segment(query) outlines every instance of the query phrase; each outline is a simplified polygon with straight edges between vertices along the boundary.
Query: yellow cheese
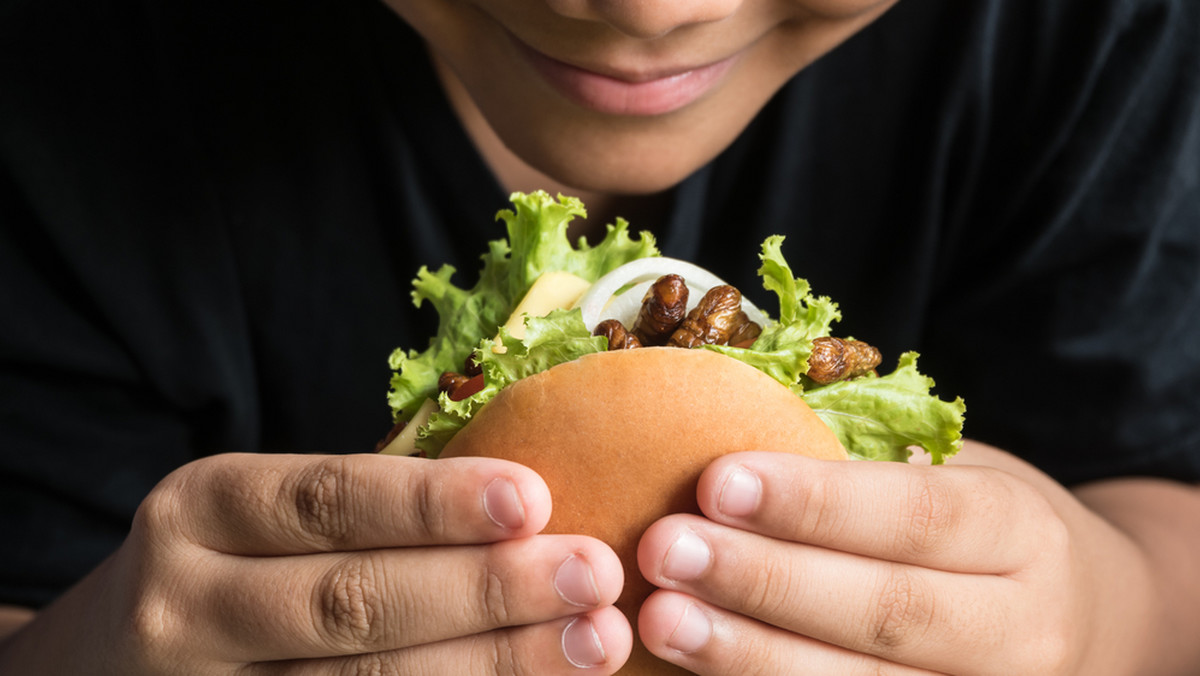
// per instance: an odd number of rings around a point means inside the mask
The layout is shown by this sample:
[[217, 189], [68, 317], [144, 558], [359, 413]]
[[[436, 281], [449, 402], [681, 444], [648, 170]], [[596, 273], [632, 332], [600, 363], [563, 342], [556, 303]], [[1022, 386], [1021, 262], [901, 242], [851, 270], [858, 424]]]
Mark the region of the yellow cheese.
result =
[[427, 398], [411, 419], [400, 432], [380, 453], [385, 454], [407, 456], [419, 452], [415, 444], [418, 429], [426, 424], [430, 415], [438, 409], [438, 402]]
[[[579, 300], [592, 284], [572, 273], [557, 271], [544, 274], [536, 280], [504, 325], [513, 337], [524, 338], [525, 334], [524, 320], [527, 316], [542, 317], [557, 309], [569, 309]], [[410, 455], [419, 452], [415, 445], [417, 431], [428, 422], [430, 415], [438, 409], [438, 403], [432, 399], [427, 399], [401, 431], [380, 453], [394, 455]], [[504, 350], [497, 335], [495, 351], [501, 354]]]
[[[571, 308], [588, 289], [591, 283], [571, 273], [559, 271], [544, 273], [537, 279], [517, 306], [504, 326], [513, 337], [525, 338], [525, 320], [527, 316], [542, 317], [555, 310]], [[495, 351], [500, 352], [504, 349], [499, 347]]]

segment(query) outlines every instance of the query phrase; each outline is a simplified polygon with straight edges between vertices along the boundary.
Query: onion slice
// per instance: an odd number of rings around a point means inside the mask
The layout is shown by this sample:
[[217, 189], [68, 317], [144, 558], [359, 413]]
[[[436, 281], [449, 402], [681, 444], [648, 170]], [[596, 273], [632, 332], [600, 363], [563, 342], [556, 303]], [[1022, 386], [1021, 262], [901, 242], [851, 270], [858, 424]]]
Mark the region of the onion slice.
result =
[[[627, 327], [631, 327], [637, 316], [646, 292], [657, 279], [668, 274], [676, 274], [683, 278], [689, 290], [688, 310], [693, 309], [708, 290], [727, 283], [709, 271], [686, 261], [665, 257], [652, 257], [632, 261], [617, 268], [597, 280], [579, 300], [574, 307], [581, 309], [583, 321], [590, 332], [603, 320], [615, 318]], [[769, 321], [765, 314], [743, 296], [742, 307], [751, 321], [765, 327]], [[617, 293], [628, 286], [626, 292]]]

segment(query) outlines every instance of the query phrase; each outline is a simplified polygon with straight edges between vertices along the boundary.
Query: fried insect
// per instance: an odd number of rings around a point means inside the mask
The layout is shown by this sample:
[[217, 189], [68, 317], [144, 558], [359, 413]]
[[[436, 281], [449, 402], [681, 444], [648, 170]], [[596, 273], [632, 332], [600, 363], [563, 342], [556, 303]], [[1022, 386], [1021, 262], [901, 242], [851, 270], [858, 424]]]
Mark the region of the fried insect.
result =
[[473, 377], [482, 373], [482, 367], [475, 357], [474, 352], [465, 358], [464, 363], [464, 374], [469, 377]]
[[470, 376], [454, 372], [448, 371], [441, 374], [438, 380], [438, 391], [453, 395], [455, 391], [469, 380]]
[[606, 337], [608, 341], [608, 350], [614, 350], [630, 349], [643, 347], [638, 337], [628, 331], [618, 319], [608, 319], [598, 324], [593, 331], [593, 335]]
[[872, 371], [880, 364], [882, 359], [879, 350], [865, 342], [832, 337], [822, 337], [814, 340], [812, 353], [808, 361], [809, 366], [808, 377], [819, 384], [827, 384], [857, 377]]
[[647, 291], [631, 331], [643, 345], [650, 346], [665, 345], [686, 316], [689, 291], [682, 276], [674, 274], [661, 276]]
[[741, 293], [733, 286], [721, 285], [710, 288], [696, 307], [690, 312], [668, 341], [669, 346], [689, 348], [706, 344], [721, 345], [728, 344], [730, 338], [738, 327], [738, 316], [741, 311]]
[[470, 376], [453, 372], [443, 372], [439, 378], [438, 385], [439, 391], [448, 395], [450, 401], [460, 401], [474, 395], [482, 389], [485, 383], [482, 371], [476, 375]]
[[729, 339], [729, 344], [738, 347], [750, 347], [757, 339], [761, 333], [762, 327], [750, 320], [748, 316], [744, 311], [740, 311], [735, 318], [735, 323], [736, 327]]

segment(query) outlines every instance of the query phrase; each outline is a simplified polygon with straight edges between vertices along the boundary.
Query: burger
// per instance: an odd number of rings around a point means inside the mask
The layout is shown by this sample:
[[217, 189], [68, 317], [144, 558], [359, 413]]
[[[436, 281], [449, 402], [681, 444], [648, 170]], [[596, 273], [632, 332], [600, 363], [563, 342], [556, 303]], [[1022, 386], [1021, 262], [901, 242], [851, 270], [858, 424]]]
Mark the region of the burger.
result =
[[[907, 461], [913, 452], [927, 452], [936, 465], [960, 450], [964, 408], [963, 400], [944, 401], [931, 393], [934, 382], [917, 370], [917, 353], [904, 353], [890, 373], [880, 374], [881, 355], [870, 343], [831, 334], [841, 312], [830, 298], [813, 295], [807, 282], [794, 276], [782, 253], [783, 236], [772, 236], [762, 243], [758, 273], [764, 288], [778, 297], [778, 308], [769, 314], [711, 272], [687, 262], [660, 256], [650, 232], [631, 237], [627, 221], [618, 218], [598, 244], [568, 241], [570, 220], [587, 215], [579, 199], [538, 192], [511, 195], [512, 207], [496, 214], [507, 227], [507, 238], [489, 242], [477, 283], [467, 289], [453, 284], [454, 267], [420, 268], [412, 295], [417, 307], [428, 301], [438, 313], [438, 331], [423, 351], [397, 347], [388, 360], [393, 373], [388, 398], [396, 423], [379, 448], [384, 453], [438, 457], [471, 455], [498, 457], [528, 465], [544, 478], [553, 496], [553, 514], [545, 532], [589, 534], [607, 542], [623, 560], [627, 582], [617, 605], [636, 626], [637, 609], [653, 589], [638, 573], [636, 551], [639, 536], [654, 521], [670, 513], [697, 512], [696, 483], [704, 467], [721, 454], [744, 450], [791, 452], [829, 460]], [[678, 671], [637, 644], [622, 674], [663, 674]]]

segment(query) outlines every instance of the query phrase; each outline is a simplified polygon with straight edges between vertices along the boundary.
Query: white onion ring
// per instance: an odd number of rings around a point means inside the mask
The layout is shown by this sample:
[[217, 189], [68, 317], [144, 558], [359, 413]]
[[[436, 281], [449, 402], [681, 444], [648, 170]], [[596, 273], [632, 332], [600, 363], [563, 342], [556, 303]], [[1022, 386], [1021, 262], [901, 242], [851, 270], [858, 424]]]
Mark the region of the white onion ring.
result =
[[[650, 257], [636, 260], [618, 267], [595, 282], [574, 306], [581, 310], [583, 320], [589, 331], [593, 331], [596, 325], [605, 319], [616, 318], [627, 327], [631, 326], [636, 318], [645, 294], [654, 281], [666, 274], [676, 274], [683, 278], [689, 290], [688, 310], [693, 309], [706, 292], [713, 287], [728, 284], [723, 280], [705, 269], [688, 262], [677, 259], [664, 257]], [[743, 296], [742, 307], [750, 320], [764, 327], [769, 321], [765, 314]], [[631, 285], [630, 289], [618, 295], [616, 291]]]

